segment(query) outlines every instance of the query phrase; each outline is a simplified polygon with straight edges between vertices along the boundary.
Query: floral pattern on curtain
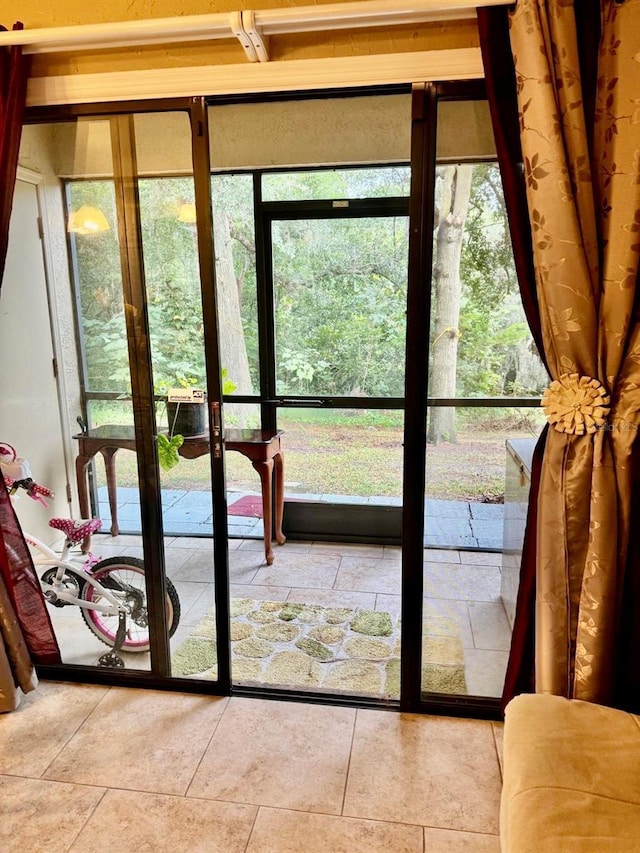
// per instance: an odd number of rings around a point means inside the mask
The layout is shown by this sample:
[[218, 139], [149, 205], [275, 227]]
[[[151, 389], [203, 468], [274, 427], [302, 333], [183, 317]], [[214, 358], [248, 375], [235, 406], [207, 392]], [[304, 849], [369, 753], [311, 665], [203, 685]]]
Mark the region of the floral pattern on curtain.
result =
[[[60, 663], [60, 653], [31, 558], [8, 495], [4, 479], [0, 473], [0, 712], [14, 710], [20, 702], [20, 690], [26, 693], [34, 689], [37, 684], [33, 663]], [[19, 46], [0, 50], [0, 285], [3, 277], [8, 245], [10, 219], [15, 181], [28, 74], [28, 58], [24, 57]], [[14, 28], [21, 28], [22, 24], [16, 24]]]
[[536, 690], [607, 704], [616, 700], [615, 666], [619, 651], [625, 572], [638, 561], [628, 550], [634, 481], [638, 467], [638, 426], [640, 422], [640, 325], [637, 310], [640, 245], [640, 0], [601, 3], [602, 25], [595, 96], [595, 122], [588, 121], [591, 92], [583, 89], [573, 0], [520, 0], [510, 19], [510, 36], [516, 72], [520, 128], [544, 351], [553, 381], [543, 401], [550, 423], [543, 460], [537, 511]]

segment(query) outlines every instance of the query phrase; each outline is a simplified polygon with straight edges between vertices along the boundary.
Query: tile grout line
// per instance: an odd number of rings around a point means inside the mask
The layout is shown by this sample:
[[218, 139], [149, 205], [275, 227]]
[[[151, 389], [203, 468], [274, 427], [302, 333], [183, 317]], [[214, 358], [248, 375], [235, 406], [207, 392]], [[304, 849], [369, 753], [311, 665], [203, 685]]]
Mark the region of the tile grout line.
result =
[[465, 602], [465, 607], [471, 635], [474, 650], [477, 650], [476, 639], [471, 616], [471, 611], [469, 605], [469, 601], [468, 598]]
[[223, 697], [226, 701], [225, 706], [214, 727], [211, 735], [204, 748], [195, 768], [190, 780], [187, 784], [184, 792], [181, 796], [186, 799], [188, 795], [189, 790], [209, 748], [225, 713], [226, 713], [232, 697]]
[[352, 735], [351, 739], [346, 771], [344, 788], [340, 812], [340, 816], [344, 816], [344, 810], [346, 798], [353, 749], [355, 738], [356, 728], [358, 720], [359, 709], [356, 708], [354, 718]]
[[244, 853], [247, 851], [254, 831], [257, 820], [261, 810], [262, 806], [257, 806], [254, 818], [251, 827], [250, 831], [248, 835], [246, 844], [244, 848]]
[[504, 784], [504, 776], [503, 772], [502, 763], [500, 760], [500, 756], [496, 734], [493, 721], [492, 720], [491, 724], [494, 746], [496, 754], [496, 759], [498, 763], [498, 768], [500, 775], [502, 784]]
[[113, 687], [109, 687], [100, 698], [96, 704], [79, 723], [75, 729], [41, 773], [38, 778], [44, 781], [61, 781], [59, 780], [49, 780], [45, 779], [45, 775], [48, 770], [70, 743], [87, 721], [99, 707], [113, 689]]
[[89, 813], [76, 834], [66, 849], [66, 853], [71, 851], [83, 830], [94, 815], [106, 796], [107, 792], [112, 789], [104, 787], [103, 793]]

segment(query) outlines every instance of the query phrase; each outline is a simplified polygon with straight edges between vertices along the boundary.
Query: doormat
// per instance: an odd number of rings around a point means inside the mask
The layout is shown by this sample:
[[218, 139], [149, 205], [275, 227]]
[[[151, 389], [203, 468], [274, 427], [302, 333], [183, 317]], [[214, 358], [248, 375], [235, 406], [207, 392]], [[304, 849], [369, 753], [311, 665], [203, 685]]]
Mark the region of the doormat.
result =
[[228, 515], [239, 516], [261, 518], [263, 517], [262, 499], [261, 496], [248, 495], [239, 499], [228, 507]]
[[[234, 683], [316, 689], [333, 692], [398, 699], [400, 690], [400, 619], [384, 611], [375, 611], [358, 608], [329, 608], [311, 604], [231, 598], [231, 628], [232, 674]], [[435, 693], [466, 694], [463, 647], [455, 619], [438, 615], [427, 615], [423, 623], [422, 690]], [[215, 645], [216, 629], [213, 609], [201, 621], [172, 657], [172, 674], [215, 680], [217, 674]]]

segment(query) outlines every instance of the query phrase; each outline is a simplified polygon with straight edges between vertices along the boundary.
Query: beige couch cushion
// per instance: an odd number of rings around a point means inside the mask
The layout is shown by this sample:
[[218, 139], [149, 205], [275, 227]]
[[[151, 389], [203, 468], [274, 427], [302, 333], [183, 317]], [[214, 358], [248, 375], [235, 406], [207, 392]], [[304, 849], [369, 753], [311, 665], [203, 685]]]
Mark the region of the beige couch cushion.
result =
[[594, 704], [548, 695], [518, 695], [506, 708], [504, 738], [504, 780], [501, 804], [501, 842], [504, 853], [640, 853], [640, 717]]

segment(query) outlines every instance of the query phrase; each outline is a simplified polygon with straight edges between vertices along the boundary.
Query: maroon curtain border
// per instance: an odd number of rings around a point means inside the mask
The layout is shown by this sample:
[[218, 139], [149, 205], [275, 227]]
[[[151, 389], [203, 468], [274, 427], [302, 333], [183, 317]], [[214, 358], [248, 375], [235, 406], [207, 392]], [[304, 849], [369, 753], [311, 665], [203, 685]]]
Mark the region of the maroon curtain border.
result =
[[[32, 659], [37, 664], [57, 664], [61, 662], [60, 652], [32, 559], [10, 499], [3, 476], [0, 471], [0, 569]], [[30, 63], [30, 57], [25, 57], [20, 46], [0, 49], [0, 297], [8, 247], [10, 221], [16, 177]], [[17, 22], [12, 29], [22, 29], [22, 24]]]
[[515, 266], [525, 313], [533, 338], [543, 363], [548, 367], [544, 353], [533, 258], [532, 239], [525, 184], [519, 125], [515, 71], [509, 38], [508, 7], [477, 8], [478, 24], [486, 87], [511, 236]]
[[[9, 225], [17, 170], [19, 149], [26, 98], [26, 93], [31, 57], [23, 54], [21, 46], [14, 46], [0, 51], [0, 289], [2, 284], [8, 246]], [[21, 22], [14, 24], [13, 30], [19, 30], [24, 27]]]
[[535, 620], [538, 505], [542, 464], [549, 426], [546, 425], [537, 441], [532, 460], [529, 500], [521, 560], [514, 624], [512, 632], [511, 646], [501, 703], [503, 713], [508, 702], [518, 694], [535, 692]]
[[60, 653], [51, 621], [32, 559], [8, 493], [2, 472], [0, 472], [0, 573], [3, 578], [32, 660], [37, 664], [61, 664]]
[[[548, 366], [544, 353], [539, 306], [537, 296], [531, 231], [521, 150], [515, 71], [509, 37], [508, 9], [504, 6], [477, 9], [480, 39], [487, 93], [510, 230], [515, 265], [524, 309], [535, 344], [547, 371]], [[545, 427], [538, 441], [533, 455], [528, 509], [522, 553], [514, 624], [501, 705], [502, 711], [516, 694], [535, 691], [535, 610], [536, 590], [537, 512], [541, 468], [547, 432]]]
[[[526, 195], [518, 113], [516, 77], [509, 35], [509, 7], [477, 8], [478, 25], [485, 75], [486, 88], [504, 191], [516, 267], [524, 309], [535, 342], [543, 362], [548, 369], [543, 347], [539, 306], [537, 298], [531, 229]], [[535, 622], [537, 531], [538, 506], [541, 469], [548, 427], [543, 430], [535, 449], [532, 464], [530, 495], [520, 569], [520, 578], [510, 652], [502, 699], [502, 709], [516, 694], [535, 691]], [[580, 0], [575, 9], [587, 125], [593, 127], [597, 78], [597, 61], [601, 27], [599, 0]]]

